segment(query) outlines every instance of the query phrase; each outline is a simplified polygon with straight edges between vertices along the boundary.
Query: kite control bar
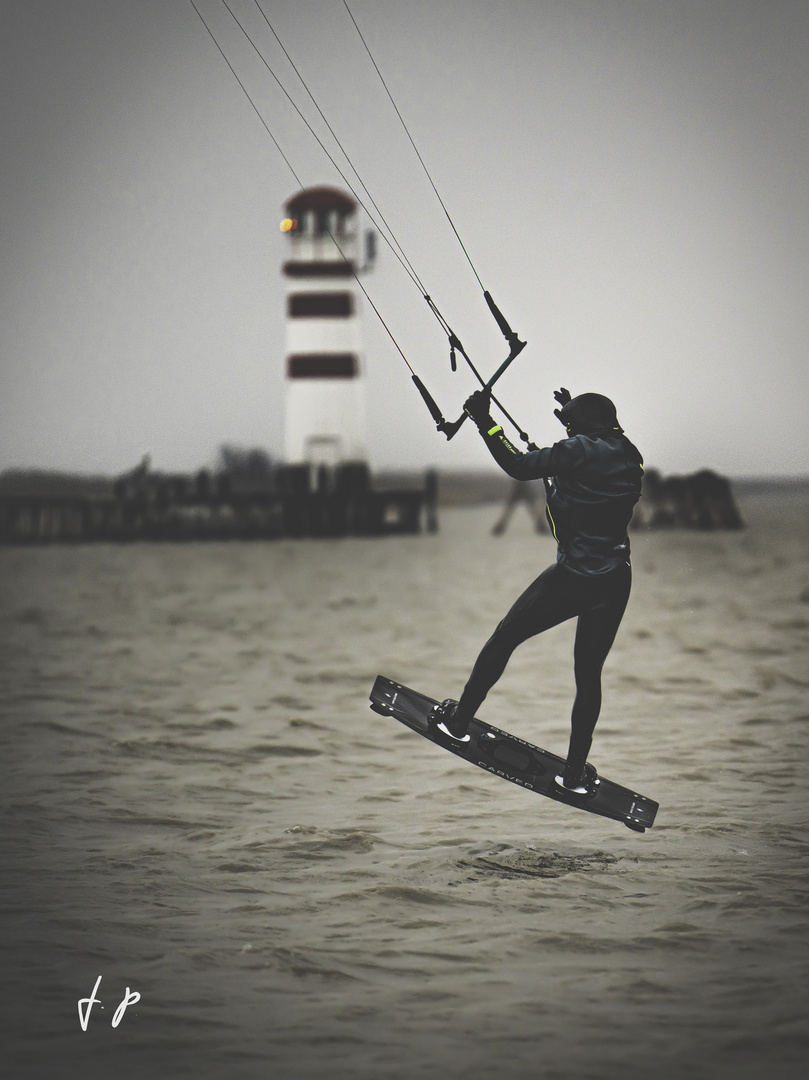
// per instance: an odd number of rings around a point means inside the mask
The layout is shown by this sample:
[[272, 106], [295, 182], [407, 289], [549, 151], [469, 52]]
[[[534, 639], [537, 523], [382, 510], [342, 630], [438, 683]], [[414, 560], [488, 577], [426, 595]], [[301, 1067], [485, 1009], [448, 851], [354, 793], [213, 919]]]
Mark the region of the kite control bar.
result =
[[[488, 291], [484, 291], [484, 297], [500, 329], [510, 346], [509, 355], [488, 381], [484, 381], [465, 351], [461, 342], [453, 332], [449, 329], [450, 359], [452, 370], [456, 371], [456, 350], [461, 353], [483, 388], [489, 391], [527, 344], [519, 339], [517, 333], [513, 331]], [[465, 410], [455, 422], [447, 421], [443, 416], [439, 407], [418, 376], [413, 373], [412, 377], [439, 430], [451, 441], [469, 415]], [[518, 430], [522, 439], [527, 442], [528, 437], [513, 420], [499, 402], [493, 398], [495, 403]]]
[[[436, 424], [437, 429], [446, 435], [448, 441], [452, 439], [469, 415], [465, 410], [456, 422], [450, 422], [445, 419], [440, 408], [417, 374], [412, 373], [411, 377]], [[484, 390], [489, 390], [526, 345], [526, 342], [518, 341], [507, 358], [487, 383], [481, 382]], [[512, 420], [522, 439], [527, 442], [529, 437]], [[509, 415], [498, 401], [496, 402], [505, 415]]]
[[[489, 380], [483, 384], [483, 390], [490, 390], [516, 357], [525, 347], [527, 343], [518, 339], [515, 334], [511, 350], [508, 356]], [[437, 421], [437, 428], [445, 434], [448, 441], [453, 438], [469, 415], [465, 410], [455, 422], [449, 422], [443, 419]]]

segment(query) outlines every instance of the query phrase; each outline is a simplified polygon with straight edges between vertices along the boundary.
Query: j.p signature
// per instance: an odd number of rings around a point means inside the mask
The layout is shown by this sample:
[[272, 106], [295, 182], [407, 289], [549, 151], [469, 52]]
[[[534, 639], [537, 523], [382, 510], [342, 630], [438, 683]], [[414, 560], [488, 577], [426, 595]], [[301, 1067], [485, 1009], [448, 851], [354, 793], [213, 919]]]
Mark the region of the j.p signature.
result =
[[[91, 1010], [94, 1004], [101, 1004], [101, 1000], [96, 995], [103, 977], [99, 975], [94, 986], [91, 996], [87, 998], [79, 999], [78, 1004], [79, 1017], [82, 1030], [86, 1032], [89, 1023]], [[124, 997], [118, 1006], [113, 1017], [111, 1026], [116, 1029], [121, 1021], [128, 1006], [137, 1003], [141, 996], [139, 992], [135, 991], [130, 992], [130, 988], [127, 985]]]

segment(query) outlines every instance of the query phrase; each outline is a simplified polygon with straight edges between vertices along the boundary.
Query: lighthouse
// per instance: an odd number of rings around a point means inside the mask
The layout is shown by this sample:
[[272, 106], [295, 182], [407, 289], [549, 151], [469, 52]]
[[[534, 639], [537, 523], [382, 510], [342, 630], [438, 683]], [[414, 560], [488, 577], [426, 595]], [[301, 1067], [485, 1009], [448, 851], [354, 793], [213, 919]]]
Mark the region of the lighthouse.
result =
[[288, 244], [283, 270], [286, 289], [285, 426], [284, 440], [286, 465], [309, 466], [311, 473], [367, 461], [364, 391], [365, 382], [356, 281], [358, 251], [357, 202], [343, 191], [323, 186], [303, 190], [287, 202], [281, 227]]

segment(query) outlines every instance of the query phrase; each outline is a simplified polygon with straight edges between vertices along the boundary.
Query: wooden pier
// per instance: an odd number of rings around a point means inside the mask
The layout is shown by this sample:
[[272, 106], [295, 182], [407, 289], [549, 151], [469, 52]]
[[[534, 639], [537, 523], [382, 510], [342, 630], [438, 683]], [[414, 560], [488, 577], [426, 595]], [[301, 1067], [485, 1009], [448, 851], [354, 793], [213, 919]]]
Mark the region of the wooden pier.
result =
[[123, 477], [113, 483], [110, 495], [63, 493], [0, 493], [0, 544], [18, 544], [157, 541], [247, 540], [314, 537], [383, 536], [438, 531], [436, 473], [426, 472], [420, 485], [395, 486], [374, 484], [365, 465], [348, 465], [331, 469], [311, 470], [307, 465], [276, 468], [271, 486], [258, 490], [239, 490], [228, 475], [212, 476], [204, 470], [193, 477], [150, 473]]

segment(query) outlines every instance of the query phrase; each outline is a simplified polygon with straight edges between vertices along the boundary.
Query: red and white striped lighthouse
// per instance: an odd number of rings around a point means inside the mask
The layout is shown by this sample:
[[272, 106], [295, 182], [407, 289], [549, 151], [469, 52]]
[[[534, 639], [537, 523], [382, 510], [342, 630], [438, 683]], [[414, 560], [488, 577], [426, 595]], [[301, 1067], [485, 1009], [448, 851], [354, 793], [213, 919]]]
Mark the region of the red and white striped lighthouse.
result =
[[285, 463], [332, 467], [367, 460], [363, 363], [356, 282], [358, 248], [357, 202], [345, 193], [330, 187], [314, 187], [301, 192], [287, 202], [281, 228], [288, 237], [288, 256], [282, 267], [286, 285], [286, 349]]

